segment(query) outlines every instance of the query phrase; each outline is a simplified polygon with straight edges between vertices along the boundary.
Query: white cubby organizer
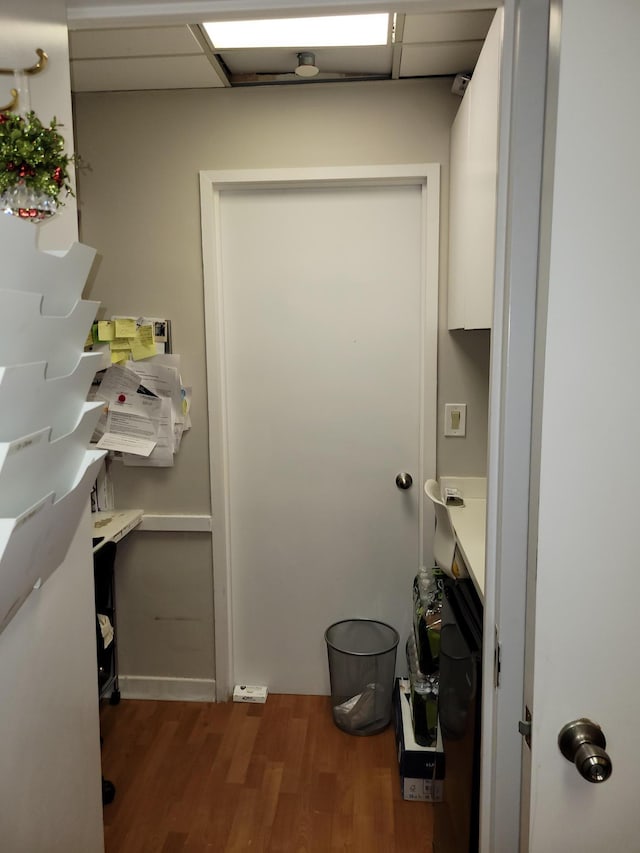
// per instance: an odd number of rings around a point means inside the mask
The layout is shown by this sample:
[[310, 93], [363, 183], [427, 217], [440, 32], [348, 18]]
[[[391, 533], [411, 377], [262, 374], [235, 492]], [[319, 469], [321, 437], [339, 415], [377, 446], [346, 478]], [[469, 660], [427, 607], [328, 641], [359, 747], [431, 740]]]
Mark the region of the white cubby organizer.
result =
[[65, 255], [40, 252], [36, 247], [37, 225], [0, 214], [0, 249], [5, 264], [0, 286], [0, 313], [4, 326], [0, 339], [0, 633], [6, 626], [32, 591], [41, 586], [64, 560], [105, 453], [87, 448], [102, 406], [85, 401], [100, 355], [83, 354], [84, 343], [100, 303], [81, 300], [82, 291], [96, 252], [76, 242]]

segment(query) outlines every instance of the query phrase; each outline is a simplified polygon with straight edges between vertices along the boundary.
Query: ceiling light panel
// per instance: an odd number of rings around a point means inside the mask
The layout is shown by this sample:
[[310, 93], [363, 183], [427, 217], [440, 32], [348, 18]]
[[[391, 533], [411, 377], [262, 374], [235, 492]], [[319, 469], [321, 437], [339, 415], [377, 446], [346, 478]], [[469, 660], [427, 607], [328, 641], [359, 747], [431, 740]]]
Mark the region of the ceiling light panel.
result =
[[333, 16], [245, 21], [208, 22], [203, 25], [214, 47], [219, 49], [273, 47], [315, 47], [381, 45], [387, 44], [389, 32], [389, 14], [368, 14], [366, 15]]

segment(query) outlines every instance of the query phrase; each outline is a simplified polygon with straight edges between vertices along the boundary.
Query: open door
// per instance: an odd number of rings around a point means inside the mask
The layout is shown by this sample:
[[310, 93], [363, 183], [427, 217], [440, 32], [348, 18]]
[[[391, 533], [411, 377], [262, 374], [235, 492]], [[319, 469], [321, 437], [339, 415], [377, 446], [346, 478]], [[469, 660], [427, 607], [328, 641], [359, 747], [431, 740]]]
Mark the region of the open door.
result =
[[[638, 850], [637, 806], [633, 801], [634, 773], [640, 759], [640, 741], [633, 735], [640, 692], [636, 676], [640, 668], [640, 651], [632, 636], [640, 587], [634, 532], [637, 528], [637, 485], [640, 475], [638, 369], [640, 365], [637, 325], [640, 310], [638, 217], [640, 110], [630, 102], [624, 81], [634, 77], [637, 36], [640, 31], [640, 5], [626, 0], [567, 0], [552, 9], [552, 25], [559, 25], [559, 54], [551, 57], [551, 90], [557, 82], [557, 105], [549, 104], [548, 119], [555, 120], [555, 140], [545, 153], [545, 166], [552, 170], [553, 192], [544, 195], [540, 284], [548, 289], [539, 415], [537, 557], [532, 665], [524, 698], [532, 713], [529, 833], [523, 833], [521, 849], [537, 853], [552, 851]], [[558, 736], [567, 723], [586, 717], [601, 727], [606, 740], [606, 755], [588, 745], [578, 751], [576, 767], [559, 752]], [[608, 779], [608, 759], [614, 770]]]
[[[538, 140], [543, 126], [545, 135], [541, 205], [529, 203], [540, 215], [538, 290], [530, 465], [521, 467], [525, 482], [530, 474], [529, 517], [527, 662], [521, 718], [531, 715], [530, 746], [515, 732], [519, 721], [512, 713], [500, 716], [500, 690], [485, 686], [494, 711], [487, 723], [482, 850], [556, 851], [638, 850], [632, 773], [640, 758], [640, 744], [633, 734], [639, 690], [636, 683], [640, 654], [632, 636], [639, 580], [633, 535], [636, 525], [635, 488], [640, 476], [637, 329], [640, 304], [637, 200], [640, 188], [637, 160], [640, 114], [623, 82], [634, 78], [636, 37], [640, 29], [640, 5], [622, 0], [604, 4], [594, 0], [555, 0], [549, 4], [547, 102], [543, 124], [536, 122]], [[495, 307], [509, 332], [493, 344], [501, 365], [494, 364], [492, 416], [508, 423], [514, 383], [522, 367], [509, 357], [516, 328], [507, 321], [518, 307], [518, 290], [509, 291], [526, 259], [510, 241], [511, 228], [517, 230], [527, 201], [512, 194], [523, 173], [511, 163], [503, 209], [507, 266], [503, 304]], [[496, 565], [492, 618], [506, 620], [505, 603], [515, 578], [522, 582], [522, 563], [507, 565], [510, 515], [498, 514], [515, 479], [509, 432], [497, 431], [490, 473], [488, 563]], [[504, 809], [506, 784], [516, 787], [504, 758], [513, 748], [516, 737], [524, 754], [520, 840], [504, 831], [513, 824]], [[587, 717], [597, 728], [578, 727], [576, 764], [560, 752], [559, 736], [568, 724]], [[518, 49], [529, 42], [514, 40], [511, 108], [528, 87], [518, 88]], [[506, 643], [501, 631], [502, 679], [520, 650]], [[531, 33], [519, 2], [506, 5], [521, 33]]]

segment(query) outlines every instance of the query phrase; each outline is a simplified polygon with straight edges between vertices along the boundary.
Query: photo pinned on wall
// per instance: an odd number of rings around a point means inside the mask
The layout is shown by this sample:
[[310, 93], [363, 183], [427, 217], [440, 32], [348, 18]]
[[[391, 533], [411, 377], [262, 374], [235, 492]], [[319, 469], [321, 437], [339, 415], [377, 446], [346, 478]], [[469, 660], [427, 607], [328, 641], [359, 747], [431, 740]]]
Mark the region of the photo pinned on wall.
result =
[[156, 342], [161, 343], [167, 343], [168, 339], [168, 329], [169, 321], [165, 320], [153, 320], [153, 324], [154, 336]]
[[140, 317], [137, 321], [139, 325], [151, 325], [153, 329], [153, 337], [156, 344], [163, 344], [165, 354], [169, 354], [172, 352], [171, 331], [171, 321], [165, 318], [149, 317]]

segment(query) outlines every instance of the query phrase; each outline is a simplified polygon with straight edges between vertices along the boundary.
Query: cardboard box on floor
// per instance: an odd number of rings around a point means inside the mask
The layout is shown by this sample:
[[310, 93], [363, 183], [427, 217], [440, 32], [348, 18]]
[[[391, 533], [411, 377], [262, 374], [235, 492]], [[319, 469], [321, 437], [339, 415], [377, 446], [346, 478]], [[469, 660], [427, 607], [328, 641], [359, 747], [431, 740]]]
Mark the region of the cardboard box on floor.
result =
[[410, 704], [411, 699], [408, 679], [396, 679], [393, 702], [395, 730], [401, 787], [403, 799], [428, 802], [441, 802], [443, 797], [443, 783], [445, 767], [445, 761], [440, 730], [438, 730], [436, 747], [423, 747], [417, 744], [414, 738]]

